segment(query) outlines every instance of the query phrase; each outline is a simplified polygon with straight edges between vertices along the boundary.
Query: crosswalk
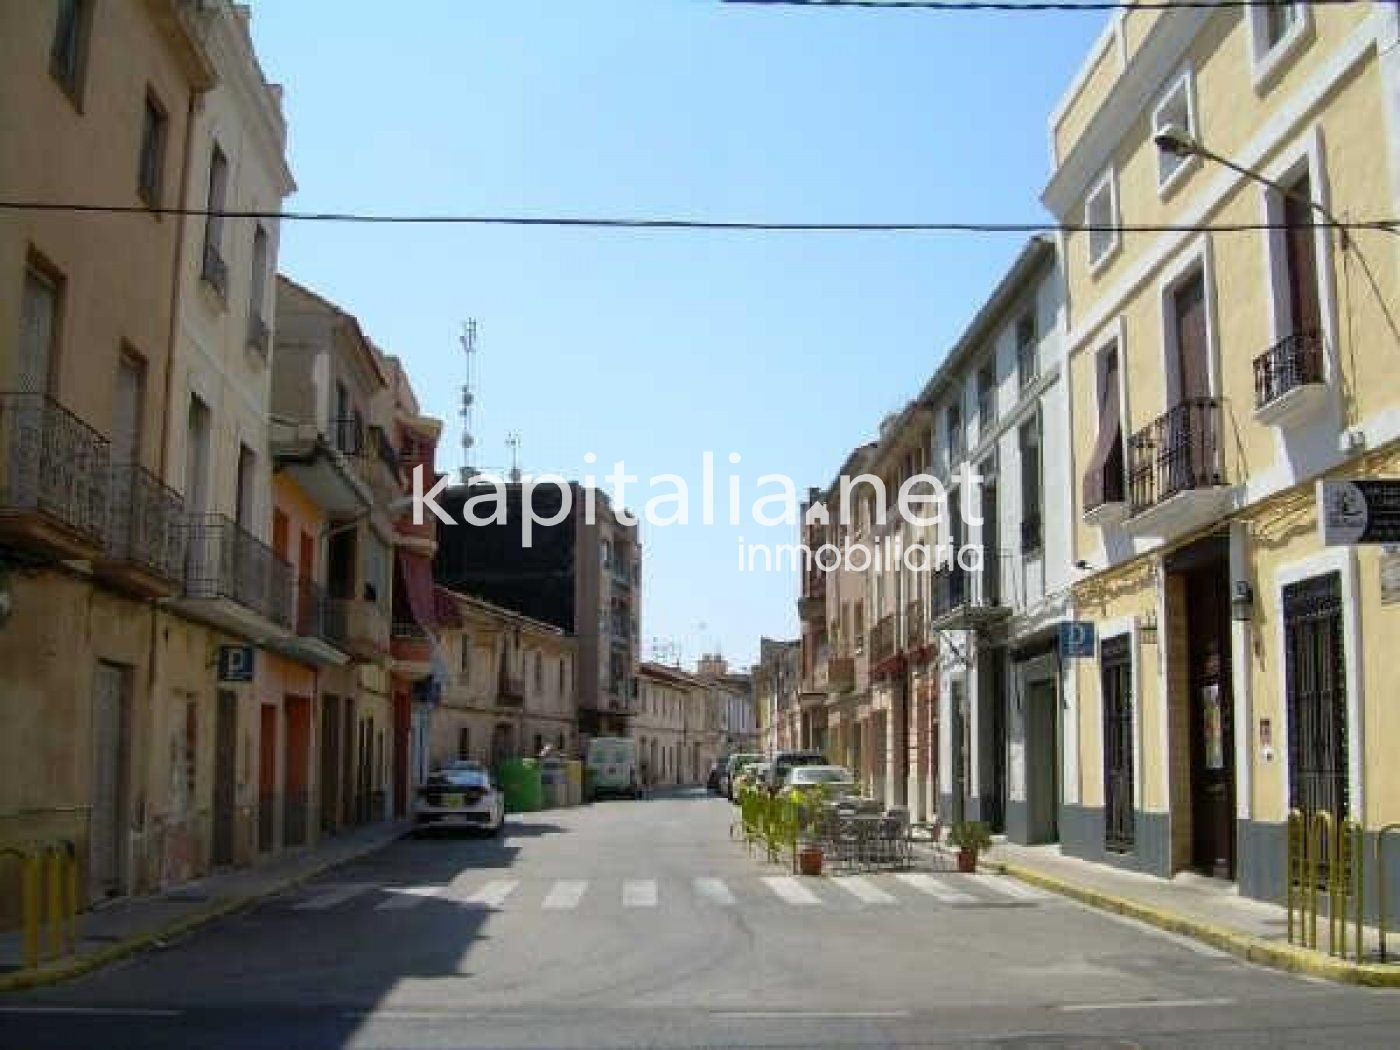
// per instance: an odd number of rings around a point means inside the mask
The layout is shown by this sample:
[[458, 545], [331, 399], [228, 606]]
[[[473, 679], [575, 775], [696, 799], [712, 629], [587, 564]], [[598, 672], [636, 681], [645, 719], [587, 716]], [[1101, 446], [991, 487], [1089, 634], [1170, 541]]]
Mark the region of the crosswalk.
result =
[[485, 910], [539, 910], [556, 913], [577, 911], [591, 907], [643, 910], [681, 903], [707, 907], [777, 906], [810, 909], [927, 907], [946, 908], [1032, 905], [1053, 899], [1053, 895], [1001, 875], [935, 875], [923, 871], [845, 875], [816, 879], [784, 875], [755, 876], [729, 880], [709, 874], [686, 880], [631, 878], [617, 880], [492, 878], [465, 873], [447, 883], [420, 885], [383, 884], [367, 882], [324, 883], [307, 886], [282, 902], [296, 912], [318, 913], [365, 906], [376, 912], [406, 913], [433, 903]]

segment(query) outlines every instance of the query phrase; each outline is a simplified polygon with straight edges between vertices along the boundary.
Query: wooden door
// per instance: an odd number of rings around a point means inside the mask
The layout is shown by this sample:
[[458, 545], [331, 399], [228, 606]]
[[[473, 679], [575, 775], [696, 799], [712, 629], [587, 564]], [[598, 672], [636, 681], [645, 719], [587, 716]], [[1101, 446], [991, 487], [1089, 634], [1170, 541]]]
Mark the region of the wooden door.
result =
[[1235, 810], [1233, 708], [1230, 685], [1231, 670], [1228, 572], [1224, 563], [1214, 562], [1192, 571], [1186, 577], [1186, 602], [1188, 625], [1189, 685], [1192, 773], [1192, 866], [1205, 874], [1232, 879], [1235, 860]]

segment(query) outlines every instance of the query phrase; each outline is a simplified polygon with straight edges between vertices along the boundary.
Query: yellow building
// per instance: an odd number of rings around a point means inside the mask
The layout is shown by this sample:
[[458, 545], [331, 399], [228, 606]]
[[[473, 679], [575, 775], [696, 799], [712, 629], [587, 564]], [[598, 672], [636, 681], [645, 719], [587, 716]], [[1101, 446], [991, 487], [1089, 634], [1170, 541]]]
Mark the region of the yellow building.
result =
[[1083, 570], [1073, 595], [1077, 619], [1097, 624], [1096, 653], [1070, 663], [1062, 836], [1066, 852], [1166, 876], [1185, 869], [1236, 881], [1248, 896], [1282, 898], [1287, 811], [1326, 809], [1374, 828], [1400, 818], [1400, 778], [1385, 745], [1396, 738], [1400, 670], [1386, 658], [1386, 643], [1400, 637], [1400, 608], [1379, 547], [1322, 545], [1315, 492], [1317, 479], [1400, 476], [1400, 387], [1395, 383], [1398, 240], [1386, 231], [1327, 229], [1328, 215], [1353, 221], [1394, 216], [1397, 202], [1397, 14], [1393, 4], [1278, 4], [1245, 9], [1124, 12], [1111, 21], [1050, 123], [1054, 171], [1043, 198], [1062, 224], [1086, 227], [1061, 238], [1068, 300], [1067, 361], [1076, 491], [1072, 556]]

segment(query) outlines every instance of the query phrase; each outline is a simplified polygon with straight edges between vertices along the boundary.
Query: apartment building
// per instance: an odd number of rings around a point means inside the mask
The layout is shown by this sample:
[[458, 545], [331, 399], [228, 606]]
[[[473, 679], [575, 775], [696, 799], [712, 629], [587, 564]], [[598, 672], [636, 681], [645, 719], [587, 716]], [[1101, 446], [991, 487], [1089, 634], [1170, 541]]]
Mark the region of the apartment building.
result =
[[579, 752], [576, 695], [576, 648], [574, 639], [558, 627], [440, 586], [436, 590], [437, 637], [449, 666], [441, 692], [429, 713], [428, 767], [437, 768], [454, 759], [471, 758], [494, 765], [504, 759], [539, 755], [547, 746], [567, 755]]
[[701, 779], [694, 753], [697, 741], [692, 739], [688, 719], [691, 695], [700, 684], [675, 668], [652, 662], [644, 662], [639, 665], [637, 675], [637, 715], [632, 719], [631, 734], [638, 740], [639, 758], [645, 762], [652, 785], [670, 785], [694, 783]]
[[760, 658], [751, 671], [760, 746], [762, 750], [771, 751], [809, 746], [802, 742], [806, 739], [799, 700], [801, 673], [801, 639], [781, 640], [760, 638]]
[[[436, 583], [558, 627], [576, 638], [578, 673], [576, 684], [580, 732], [585, 736], [625, 736], [636, 707], [635, 671], [640, 647], [642, 552], [636, 520], [614, 508], [606, 494], [574, 482], [567, 485], [568, 507], [558, 486], [518, 481], [494, 483], [483, 478], [448, 489], [436, 501], [454, 525], [441, 524], [434, 572]], [[528, 497], [536, 519], [526, 540], [524, 505]], [[470, 501], [475, 522], [467, 523], [465, 512]]]
[[752, 752], [759, 748], [758, 720], [754, 702], [753, 681], [749, 673], [731, 671], [727, 661], [720, 653], [705, 653], [697, 660], [694, 674], [705, 686], [709, 693], [709, 703], [713, 713], [713, 724], [716, 735], [716, 755], [726, 755], [733, 752]]
[[[1094, 654], [1070, 663], [1062, 841], [1074, 855], [1166, 876], [1186, 869], [1236, 883], [1247, 896], [1283, 899], [1286, 818], [1290, 810], [1348, 815], [1371, 831], [1400, 817], [1400, 782], [1385, 746], [1396, 734], [1397, 669], [1386, 660], [1386, 643], [1400, 635], [1400, 608], [1385, 581], [1387, 555], [1378, 546], [1325, 544], [1319, 532], [1317, 481], [1395, 476], [1400, 464], [1392, 297], [1400, 261], [1387, 231], [1329, 229], [1327, 218], [1391, 217], [1397, 203], [1397, 12], [1393, 4], [1279, 4], [1250, 9], [1125, 12], [1112, 20], [1050, 120], [1053, 172], [1043, 199], [1061, 221], [1098, 227], [1062, 241], [1069, 305], [1066, 353], [1073, 436], [1072, 556], [1085, 567], [1074, 593], [1075, 616], [1097, 627]], [[1182, 228], [1159, 233], [1113, 232], [1122, 223]]]
[[[981, 820], [1019, 842], [1056, 840], [1061, 769], [1060, 693], [1055, 648], [1069, 597], [1067, 411], [1062, 378], [1062, 285], [1053, 241], [1037, 238], [1027, 244], [918, 396], [881, 423], [877, 440], [854, 450], [826, 491], [812, 490], [803, 509], [803, 544], [814, 554], [801, 580], [802, 684], [798, 699], [800, 738], [852, 769], [868, 790], [889, 804], [907, 808], [914, 819]], [[913, 500], [947, 494], [933, 511]], [[900, 512], [900, 492], [920, 519]]]

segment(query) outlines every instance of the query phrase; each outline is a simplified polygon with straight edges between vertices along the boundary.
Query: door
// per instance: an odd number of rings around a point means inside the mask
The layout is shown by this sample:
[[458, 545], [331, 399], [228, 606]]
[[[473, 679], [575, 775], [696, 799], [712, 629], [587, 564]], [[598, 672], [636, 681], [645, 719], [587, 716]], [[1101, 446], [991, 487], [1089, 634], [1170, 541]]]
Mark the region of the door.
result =
[[1192, 866], [1207, 875], [1233, 879], [1235, 854], [1235, 812], [1233, 708], [1230, 686], [1231, 674], [1227, 564], [1213, 561], [1186, 574], [1186, 604], [1188, 624], [1190, 745], [1192, 764]]
[[26, 270], [21, 308], [21, 321], [17, 375], [14, 390], [30, 393], [46, 393], [50, 390], [53, 368], [53, 350], [58, 328], [57, 324], [60, 293], [58, 283], [31, 266]]
[[96, 666], [93, 697], [92, 778], [88, 841], [88, 900], [95, 903], [123, 892], [125, 880], [127, 805], [127, 773], [129, 749], [130, 668], [100, 661]]
[[964, 683], [959, 679], [950, 684], [950, 699], [951, 799], [953, 811], [949, 816], [951, 824], [965, 820], [966, 808], [966, 795], [969, 781], [968, 762], [970, 751], [968, 736], [969, 726]]
[[276, 849], [277, 790], [278, 758], [277, 754], [278, 732], [278, 708], [272, 704], [261, 704], [260, 709], [259, 777], [259, 851], [265, 853]]
[[237, 696], [230, 690], [220, 690], [217, 696], [215, 735], [215, 772], [212, 853], [214, 866], [231, 865], [235, 859], [235, 829], [236, 815], [235, 802], [238, 737]]
[[1006, 666], [1005, 650], [982, 651], [978, 661], [989, 677], [984, 693], [984, 741], [982, 753], [987, 759], [981, 794], [981, 818], [995, 832], [1004, 832], [1008, 744], [1007, 727]]
[[1024, 706], [1028, 840], [1032, 843], [1058, 842], [1059, 777], [1058, 706], [1055, 682], [1041, 679], [1028, 685]]
[[341, 754], [341, 703], [338, 697], [328, 695], [323, 698], [322, 710], [319, 781], [320, 797], [320, 821], [323, 834], [332, 835], [339, 825], [339, 813]]
[[1130, 852], [1135, 848], [1134, 749], [1132, 698], [1131, 646], [1130, 635], [1125, 634], [1103, 639], [1100, 648], [1100, 662], [1103, 732], [1105, 849], [1116, 852]]
[[1209, 414], [1199, 402], [1210, 397], [1209, 355], [1204, 278], [1199, 271], [1178, 286], [1173, 295], [1177, 359], [1177, 404], [1165, 442], [1165, 466], [1161, 498], [1210, 483], [1208, 468], [1212, 460], [1207, 454], [1214, 436], [1208, 428]]
[[1289, 806], [1308, 814], [1326, 810], [1336, 822], [1350, 815], [1348, 764], [1348, 736], [1341, 579], [1339, 573], [1331, 573], [1285, 586], [1283, 594], [1288, 751]]
[[283, 768], [283, 842], [287, 847], [306, 844], [310, 789], [311, 701], [305, 697], [284, 697]]
[[1001, 563], [999, 543], [999, 503], [997, 481], [994, 471], [989, 466], [985, 474], [981, 494], [983, 525], [982, 523], [983, 569], [982, 600], [986, 606], [1000, 606], [1001, 583]]
[[1313, 198], [1309, 178], [1305, 173], [1291, 188], [1291, 193], [1282, 199], [1285, 230], [1286, 257], [1291, 330], [1284, 335], [1300, 335], [1321, 333], [1321, 313], [1319, 300], [1314, 217], [1312, 209], [1307, 202]]

